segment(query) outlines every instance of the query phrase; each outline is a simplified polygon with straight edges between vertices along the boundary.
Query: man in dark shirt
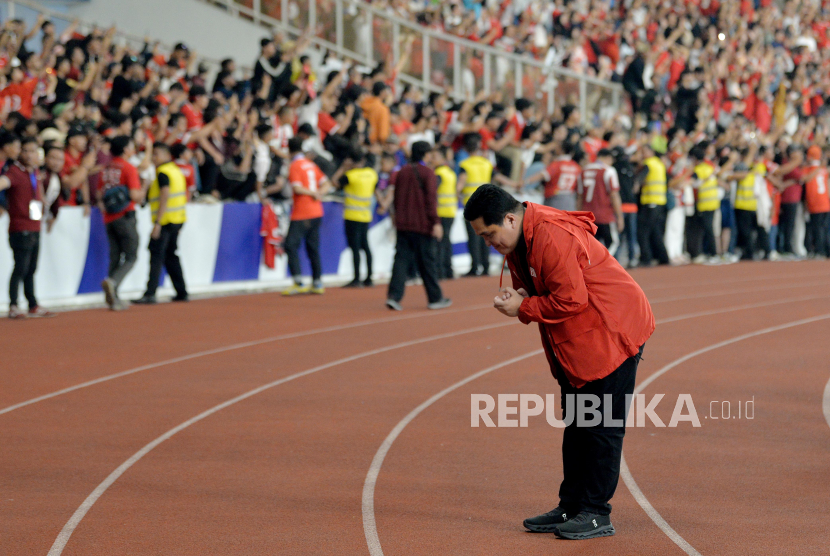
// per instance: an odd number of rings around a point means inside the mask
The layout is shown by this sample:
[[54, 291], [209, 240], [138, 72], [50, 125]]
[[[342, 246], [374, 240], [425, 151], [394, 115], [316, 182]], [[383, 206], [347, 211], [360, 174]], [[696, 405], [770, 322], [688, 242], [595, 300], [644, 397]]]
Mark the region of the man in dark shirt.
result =
[[411, 147], [411, 163], [404, 166], [394, 177], [394, 196], [395, 224], [397, 231], [396, 251], [386, 304], [391, 309], [400, 311], [408, 271], [413, 262], [417, 265], [427, 293], [429, 309], [441, 309], [451, 305], [451, 300], [445, 298], [438, 283], [436, 262], [437, 252], [437, 242], [443, 238], [443, 229], [437, 213], [437, 179], [435, 173], [425, 164], [425, 159], [430, 153], [432, 148], [427, 142], [417, 141]]
[[14, 265], [9, 284], [9, 319], [23, 319], [28, 316], [17, 306], [20, 282], [23, 282], [24, 292], [29, 308], [28, 317], [49, 317], [55, 315], [38, 305], [34, 290], [34, 276], [37, 265], [41, 223], [45, 211], [43, 201], [44, 197], [43, 176], [37, 167], [39, 156], [37, 139], [26, 138], [21, 141], [21, 152], [19, 160], [7, 166], [0, 180], [0, 191], [7, 190], [8, 210], [10, 218], [9, 229], [9, 243], [14, 255]]

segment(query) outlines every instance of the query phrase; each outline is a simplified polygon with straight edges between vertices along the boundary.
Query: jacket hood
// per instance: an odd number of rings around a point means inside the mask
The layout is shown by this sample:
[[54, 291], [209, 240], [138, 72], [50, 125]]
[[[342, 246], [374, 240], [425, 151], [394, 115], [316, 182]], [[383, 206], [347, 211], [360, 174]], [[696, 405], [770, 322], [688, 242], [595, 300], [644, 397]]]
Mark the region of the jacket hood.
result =
[[595, 218], [592, 212], [584, 211], [565, 211], [529, 202], [523, 203], [526, 208], [523, 221], [523, 233], [529, 250], [532, 245], [534, 231], [537, 225], [544, 223], [549, 223], [557, 226], [571, 234], [582, 247], [590, 264], [589, 249], [583, 234], [577, 233], [580, 229], [593, 236], [597, 232], [597, 227], [594, 223]]

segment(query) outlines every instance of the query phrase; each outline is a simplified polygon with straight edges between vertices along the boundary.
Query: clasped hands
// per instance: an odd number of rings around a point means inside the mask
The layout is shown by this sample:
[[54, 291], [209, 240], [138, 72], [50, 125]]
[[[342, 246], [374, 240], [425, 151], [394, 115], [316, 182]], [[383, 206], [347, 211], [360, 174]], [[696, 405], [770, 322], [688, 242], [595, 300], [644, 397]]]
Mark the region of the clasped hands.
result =
[[522, 301], [530, 295], [526, 291], [523, 287], [517, 290], [509, 287], [504, 287], [494, 299], [494, 307], [503, 314], [509, 317], [517, 317]]

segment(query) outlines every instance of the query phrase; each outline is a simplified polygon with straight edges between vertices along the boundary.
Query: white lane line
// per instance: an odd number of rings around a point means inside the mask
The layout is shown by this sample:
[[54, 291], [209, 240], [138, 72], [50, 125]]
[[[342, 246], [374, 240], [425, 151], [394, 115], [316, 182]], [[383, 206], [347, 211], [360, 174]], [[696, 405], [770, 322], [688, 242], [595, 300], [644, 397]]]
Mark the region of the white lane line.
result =
[[[40, 402], [95, 385], [141, 372], [194, 359], [278, 341], [378, 324], [410, 319], [444, 315], [481, 309], [490, 308], [490, 304], [457, 309], [453, 309], [439, 313], [425, 313], [377, 319], [298, 332], [230, 345], [194, 353], [154, 363], [141, 366], [88, 381], [43, 395], [0, 409], [0, 415]], [[701, 299], [716, 296], [784, 289], [791, 287], [809, 287], [826, 284], [823, 282], [807, 284], [802, 286], [789, 286], [725, 292], [709, 292], [692, 295], [650, 300], [651, 305], [658, 303], [693, 299]]]
[[[374, 457], [365, 481], [362, 501], [364, 530], [369, 551], [371, 556], [384, 556], [378, 536], [374, 507], [374, 490], [383, 461], [393, 442], [410, 422], [425, 409], [452, 391], [488, 373], [522, 359], [541, 353], [544, 350], [538, 350], [481, 371], [440, 392], [416, 408], [395, 427], [383, 443]], [[698, 552], [675, 531], [671, 527], [653, 507], [634, 481], [623, 456], [621, 463], [621, 475], [635, 499], [654, 522], [666, 535], [690, 556], [701, 556]], [[702, 349], [687, 355], [662, 368], [635, 389], [635, 394], [640, 392], [655, 379], [672, 368], [700, 354], [752, 337], [829, 318], [829, 314], [786, 324], [743, 335]], [[756, 307], [781, 303], [781, 301], [732, 307], [712, 312], [693, 313], [659, 321], [658, 324], [683, 320], [720, 313], [732, 312]], [[830, 382], [825, 392], [826, 408], [830, 403]], [[815, 296], [819, 298], [828, 296]]]
[[682, 284], [673, 283], [652, 285], [647, 288], [650, 291], [662, 289], [677, 288], [694, 288], [702, 286], [729, 284], [782, 279], [799, 279], [819, 277], [824, 277], [830, 280], [830, 274], [822, 271], [817, 273], [794, 274], [780, 275], [768, 275], [746, 278], [736, 278], [720, 280], [713, 280]]
[[460, 387], [478, 378], [496, 370], [536, 355], [544, 353], [544, 349], [539, 349], [520, 356], [507, 360], [469, 376], [436, 394], [414, 409], [395, 426], [379, 448], [372, 461], [364, 483], [362, 498], [362, 506], [364, 531], [369, 551], [372, 556], [383, 556], [376, 526], [374, 507], [374, 493], [377, 480], [381, 467], [386, 456], [393, 443], [406, 426], [423, 411], [446, 395]]
[[189, 354], [141, 366], [88, 381], [43, 395], [0, 409], [0, 415], [43, 401], [98, 384], [145, 371], [194, 359], [279, 341], [373, 325], [418, 318], [438, 316], [482, 309], [491, 308], [492, 304], [486, 304], [444, 311], [423, 313], [393, 317], [389, 317], [321, 328], [275, 336], [221, 347]]
[[[772, 327], [741, 335], [706, 347], [690, 353], [670, 363], [651, 375], [634, 389], [635, 395], [640, 393], [658, 378], [674, 368], [698, 356], [709, 352], [747, 339], [823, 320], [830, 318], [830, 313], [819, 316], [800, 320]], [[628, 467], [623, 453], [621, 461], [621, 477], [634, 498], [646, 513], [663, 532], [689, 556], [700, 556], [699, 552], [695, 549], [665, 521], [643, 493], [636, 483]], [[828, 391], [826, 387], [824, 400], [825, 415], [827, 418], [828, 404]]]
[[161, 443], [194, 424], [224, 409], [274, 387], [323, 370], [394, 350], [430, 342], [517, 324], [514, 320], [504, 322], [476, 327], [399, 343], [367, 351], [327, 363], [271, 382], [226, 401], [207, 410], [168, 431], [143, 447], [108, 476], [84, 501], [71, 517], [61, 530], [49, 552], [48, 556], [60, 556], [74, 531], [91, 508], [113, 483], [131, 467]]
[[749, 289], [747, 288], [736, 290], [723, 292], [706, 292], [697, 294], [669, 297], [649, 300], [651, 304], [696, 299], [707, 298], [730, 295], [742, 295], [746, 293], [751, 293], [771, 291], [779, 291], [791, 289], [811, 287], [830, 286], [830, 281], [823, 281], [819, 282], [814, 282], [803, 284], [780, 286], [769, 286]]

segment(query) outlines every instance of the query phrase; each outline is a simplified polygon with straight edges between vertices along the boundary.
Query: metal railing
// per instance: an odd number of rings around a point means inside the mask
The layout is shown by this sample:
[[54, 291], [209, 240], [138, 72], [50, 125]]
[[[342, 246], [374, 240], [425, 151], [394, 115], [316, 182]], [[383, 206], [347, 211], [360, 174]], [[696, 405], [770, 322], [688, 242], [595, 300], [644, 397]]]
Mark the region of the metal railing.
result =
[[314, 29], [313, 44], [370, 66], [390, 57], [393, 65], [400, 61], [402, 39], [411, 35], [409, 59], [397, 78], [401, 82], [420, 87], [427, 92], [442, 91], [449, 86], [456, 100], [471, 100], [480, 90], [490, 94], [500, 92], [503, 102], [511, 103], [515, 98], [524, 97], [534, 100], [550, 114], [557, 104], [573, 104], [579, 107], [583, 123], [596, 114], [603, 114], [603, 119], [618, 113], [625, 105], [620, 84], [585, 75], [560, 67], [548, 67], [542, 62], [528, 56], [515, 54], [428, 28], [378, 9], [360, 0], [309, 0], [303, 3], [296, 0], [201, 0], [270, 29], [300, 36], [306, 29]]

